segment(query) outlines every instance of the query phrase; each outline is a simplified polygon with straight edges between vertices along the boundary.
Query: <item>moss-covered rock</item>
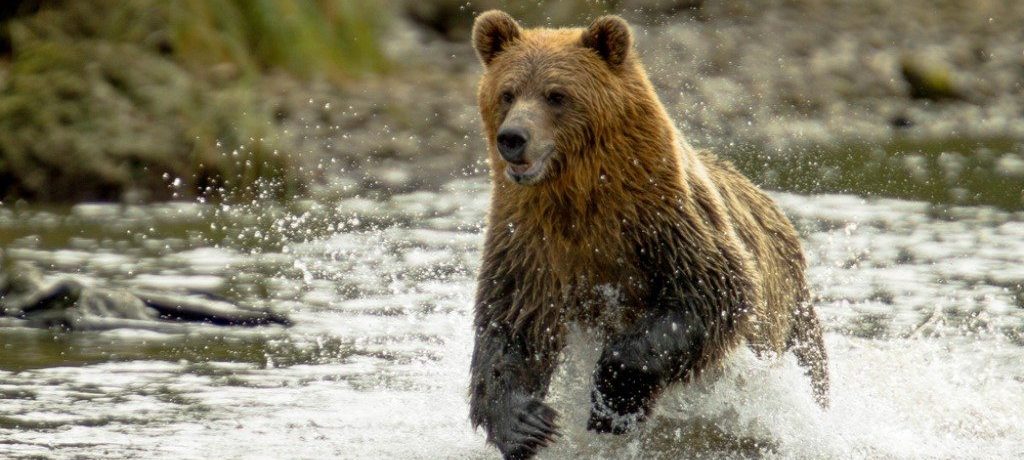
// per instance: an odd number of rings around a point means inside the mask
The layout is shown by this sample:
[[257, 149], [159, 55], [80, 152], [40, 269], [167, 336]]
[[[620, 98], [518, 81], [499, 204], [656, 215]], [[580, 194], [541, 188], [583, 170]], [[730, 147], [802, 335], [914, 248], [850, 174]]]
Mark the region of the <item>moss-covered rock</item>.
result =
[[91, 41], [34, 41], [23, 38], [14, 40], [17, 53], [7, 85], [0, 94], [0, 193], [38, 199], [114, 199], [129, 187], [163, 188], [161, 176], [165, 173], [179, 176], [186, 173], [179, 157], [189, 151], [182, 124], [173, 122], [184, 111], [192, 85], [181, 69], [166, 60], [149, 54], [132, 45]]
[[959, 99], [963, 97], [963, 91], [957, 84], [953, 69], [947, 64], [935, 58], [911, 54], [905, 54], [900, 61], [900, 67], [901, 73], [908, 86], [911, 97], [918, 99], [940, 100], [945, 99]]
[[[35, 14], [10, 16], [4, 26], [10, 41], [10, 63], [0, 65], [0, 197], [53, 201], [188, 197], [201, 194], [242, 198], [267, 192], [290, 194], [301, 191], [316, 175], [297, 172], [306, 156], [289, 148], [296, 133], [281, 132], [274, 124], [275, 106], [261, 96], [264, 74], [279, 69], [297, 78], [324, 77], [340, 83], [363, 71], [380, 70], [381, 59], [372, 36], [375, 20], [343, 31], [336, 29], [370, 13], [351, 0], [327, 2], [247, 2], [226, 0], [215, 2], [135, 0], [124, 2], [81, 0], [47, 3]], [[338, 49], [337, 43], [352, 44], [351, 34], [365, 35], [356, 49]], [[273, 46], [260, 38], [274, 36]]]

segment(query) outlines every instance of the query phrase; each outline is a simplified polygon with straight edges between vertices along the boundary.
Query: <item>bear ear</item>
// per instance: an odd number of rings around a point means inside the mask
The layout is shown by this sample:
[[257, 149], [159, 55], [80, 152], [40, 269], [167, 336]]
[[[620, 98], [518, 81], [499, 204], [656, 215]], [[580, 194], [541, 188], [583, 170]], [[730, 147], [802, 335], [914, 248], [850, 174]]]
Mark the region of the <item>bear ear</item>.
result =
[[511, 42], [521, 36], [521, 29], [518, 23], [508, 14], [499, 10], [490, 10], [479, 15], [474, 22], [472, 33], [472, 39], [473, 45], [482, 63], [486, 66], [501, 52], [509, 47]]
[[583, 32], [582, 39], [583, 46], [594, 50], [613, 68], [620, 66], [626, 59], [632, 46], [632, 36], [627, 22], [619, 16], [613, 15], [607, 15], [598, 18]]

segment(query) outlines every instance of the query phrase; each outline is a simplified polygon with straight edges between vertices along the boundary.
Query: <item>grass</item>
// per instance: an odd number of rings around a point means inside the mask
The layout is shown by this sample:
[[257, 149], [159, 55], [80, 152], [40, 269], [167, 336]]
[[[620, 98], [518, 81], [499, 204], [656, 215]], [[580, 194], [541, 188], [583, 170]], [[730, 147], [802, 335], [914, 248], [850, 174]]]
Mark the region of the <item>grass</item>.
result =
[[379, 3], [353, 0], [184, 0], [170, 3], [171, 40], [176, 57], [198, 71], [214, 65], [232, 64], [244, 73], [260, 73], [276, 69], [288, 71], [304, 78], [323, 76], [335, 81], [384, 70], [387, 64], [380, 51], [379, 38], [387, 17]]
[[[11, 54], [0, 85], [0, 196], [52, 201], [77, 200], [116, 200], [140, 188], [150, 200], [200, 195], [241, 200], [299, 194], [312, 177], [299, 171], [308, 153], [290, 151], [290, 136], [274, 123], [275, 108], [266, 100], [264, 80], [266, 74], [285, 74], [301, 80], [327, 80], [343, 86], [364, 75], [386, 71], [388, 66], [380, 48], [379, 37], [388, 20], [378, 3], [349, 0], [132, 0], [128, 1], [82, 0], [52, 3], [36, 13], [6, 22], [4, 30], [10, 35]], [[176, 179], [183, 181], [181, 186], [169, 186]]]

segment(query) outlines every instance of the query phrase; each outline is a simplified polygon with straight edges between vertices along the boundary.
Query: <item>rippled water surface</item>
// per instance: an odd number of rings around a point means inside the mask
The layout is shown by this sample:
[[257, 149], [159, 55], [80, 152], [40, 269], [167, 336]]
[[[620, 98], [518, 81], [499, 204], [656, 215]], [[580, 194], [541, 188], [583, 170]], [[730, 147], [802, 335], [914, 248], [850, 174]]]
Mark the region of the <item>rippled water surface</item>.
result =
[[[235, 330], [195, 325], [175, 331], [122, 330], [68, 333], [27, 328], [12, 320], [0, 323], [0, 458], [494, 458], [495, 454], [468, 424], [466, 388], [471, 347], [470, 312], [488, 189], [482, 181], [458, 181], [438, 193], [420, 192], [377, 199], [349, 198], [330, 205], [302, 202], [285, 207], [268, 205], [232, 208], [193, 204], [134, 207], [83, 205], [68, 209], [6, 208], [0, 211], [0, 237], [10, 258], [32, 262], [54, 277], [71, 276], [83, 282], [209, 292], [291, 313], [295, 327]], [[775, 362], [758, 361], [745, 352], [737, 353], [723, 370], [663, 399], [658, 415], [641, 433], [621, 438], [596, 437], [583, 431], [590, 353], [571, 354], [557, 377], [553, 397], [568, 432], [564, 442], [544, 453], [548, 458], [814, 457], [1024, 457], [1024, 215], [982, 207], [937, 208], [920, 202], [862, 199], [847, 195], [775, 195], [800, 229], [811, 266], [809, 274], [826, 327], [833, 383], [833, 407], [819, 411], [791, 355]]]

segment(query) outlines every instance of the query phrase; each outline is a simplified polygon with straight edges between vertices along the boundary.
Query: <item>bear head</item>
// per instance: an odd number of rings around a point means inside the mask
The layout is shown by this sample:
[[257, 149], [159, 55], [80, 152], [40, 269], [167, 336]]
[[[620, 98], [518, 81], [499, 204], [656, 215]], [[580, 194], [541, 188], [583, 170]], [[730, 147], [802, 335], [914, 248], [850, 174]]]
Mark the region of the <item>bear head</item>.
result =
[[655, 104], [650, 84], [632, 48], [632, 35], [628, 24], [618, 16], [602, 16], [586, 28], [546, 29], [523, 29], [508, 13], [492, 10], [477, 16], [472, 33], [473, 45], [484, 67], [478, 94], [478, 102], [487, 140], [491, 165], [496, 180], [507, 180], [514, 184], [529, 186], [573, 180], [566, 172], [585, 170], [581, 165], [602, 160], [592, 157], [614, 149], [598, 147], [609, 142], [628, 142], [628, 134], [637, 134], [635, 129], [630, 129], [631, 117], [641, 117]]

